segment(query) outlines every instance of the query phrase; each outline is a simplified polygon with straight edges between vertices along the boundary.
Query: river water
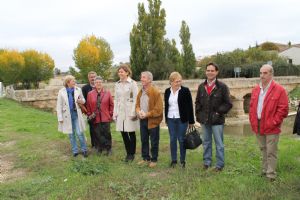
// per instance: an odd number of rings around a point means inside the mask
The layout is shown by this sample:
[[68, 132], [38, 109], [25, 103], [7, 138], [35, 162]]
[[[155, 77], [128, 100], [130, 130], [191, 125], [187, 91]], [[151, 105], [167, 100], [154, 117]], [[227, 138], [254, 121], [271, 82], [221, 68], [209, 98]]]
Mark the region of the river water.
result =
[[[249, 123], [244, 124], [226, 125], [224, 128], [224, 134], [230, 135], [245, 136], [253, 135], [253, 133], [252, 131]], [[280, 133], [285, 134], [292, 134], [294, 121], [295, 119], [295, 115], [291, 116], [290, 116], [284, 119], [284, 121], [281, 127], [282, 132]]]

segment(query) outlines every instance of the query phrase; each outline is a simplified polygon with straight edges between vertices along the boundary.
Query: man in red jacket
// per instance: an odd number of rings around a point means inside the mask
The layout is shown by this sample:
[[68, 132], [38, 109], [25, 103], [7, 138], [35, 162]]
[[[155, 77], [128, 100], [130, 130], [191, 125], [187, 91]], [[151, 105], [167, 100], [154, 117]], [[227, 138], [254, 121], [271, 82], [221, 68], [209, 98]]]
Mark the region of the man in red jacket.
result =
[[250, 103], [249, 118], [252, 130], [256, 133], [257, 138], [260, 150], [261, 150], [263, 158], [262, 159], [262, 175], [267, 177], [269, 181], [274, 181], [276, 177], [277, 146], [279, 139], [279, 134], [281, 131], [280, 127], [282, 123], [284, 118], [288, 116], [288, 97], [286, 92], [284, 88], [273, 80], [273, 76], [274, 72], [272, 66], [266, 64], [261, 67], [260, 72], [260, 76], [261, 82], [252, 91]]

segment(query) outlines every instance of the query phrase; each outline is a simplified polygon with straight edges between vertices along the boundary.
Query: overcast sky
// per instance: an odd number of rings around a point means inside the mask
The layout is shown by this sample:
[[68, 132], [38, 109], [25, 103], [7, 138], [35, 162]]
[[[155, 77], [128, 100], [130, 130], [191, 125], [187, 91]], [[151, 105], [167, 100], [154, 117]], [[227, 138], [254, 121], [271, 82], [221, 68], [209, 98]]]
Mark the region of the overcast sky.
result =
[[[92, 34], [105, 38], [109, 43], [114, 53], [114, 63], [129, 61], [130, 49], [129, 36], [132, 26], [137, 20], [137, 2], [143, 2], [147, 5], [147, 0], [0, 0], [0, 48], [5, 48], [21, 50], [32, 49], [48, 53], [55, 61], [56, 67], [64, 71], [68, 70], [69, 66], [75, 66], [72, 58], [73, 50], [84, 36]], [[180, 48], [179, 31], [182, 19], [186, 21], [190, 29], [193, 48], [197, 57], [221, 52], [230, 51], [236, 48], [246, 49], [249, 45], [254, 46], [256, 42], [261, 43], [265, 41], [284, 43], [292, 42], [292, 44], [300, 43], [300, 1], [296, 0], [162, 0], [162, 6], [166, 11], [166, 37], [170, 39], [174, 38]]]

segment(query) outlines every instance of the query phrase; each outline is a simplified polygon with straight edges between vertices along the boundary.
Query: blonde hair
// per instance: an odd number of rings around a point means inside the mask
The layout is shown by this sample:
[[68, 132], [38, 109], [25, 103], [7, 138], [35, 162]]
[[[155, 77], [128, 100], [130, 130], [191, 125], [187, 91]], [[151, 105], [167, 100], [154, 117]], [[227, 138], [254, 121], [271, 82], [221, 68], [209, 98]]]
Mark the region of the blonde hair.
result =
[[75, 80], [75, 77], [71, 75], [66, 75], [68, 76], [65, 76], [63, 84], [66, 88], [68, 85], [67, 84], [72, 80], [76, 81]]
[[169, 77], [169, 79], [170, 83], [177, 79], [182, 79], [182, 77], [180, 73], [178, 72], [172, 72]]

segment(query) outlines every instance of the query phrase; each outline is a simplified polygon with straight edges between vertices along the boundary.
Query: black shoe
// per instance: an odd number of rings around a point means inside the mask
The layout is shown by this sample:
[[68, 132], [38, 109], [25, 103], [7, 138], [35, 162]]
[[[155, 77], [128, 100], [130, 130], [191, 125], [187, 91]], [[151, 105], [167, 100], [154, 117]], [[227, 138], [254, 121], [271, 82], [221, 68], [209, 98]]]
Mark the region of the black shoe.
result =
[[88, 156], [88, 155], [87, 151], [85, 151], [84, 150], [83, 155], [86, 159]]
[[205, 165], [204, 163], [203, 168], [204, 170], [208, 170], [209, 166], [210, 165]]
[[185, 168], [185, 163], [186, 165], [185, 161], [181, 161], [181, 167], [184, 168]]
[[266, 173], [265, 172], [261, 172], [260, 177], [266, 177]]
[[220, 172], [224, 169], [220, 167], [219, 167], [215, 167], [214, 170], [216, 172]]
[[134, 154], [130, 154], [128, 160], [132, 162], [133, 161], [135, 157]]
[[267, 177], [267, 179], [269, 182], [273, 182], [277, 179], [273, 178]]
[[110, 149], [106, 151], [105, 155], [107, 156], [111, 156], [112, 154], [112, 150]]
[[74, 153], [73, 156], [73, 157], [77, 157], [78, 155], [78, 153]]
[[130, 159], [130, 155], [127, 155], [124, 160], [124, 162], [128, 162]]
[[171, 168], [175, 168], [177, 164], [177, 160], [173, 161], [172, 161], [170, 165]]
[[97, 150], [97, 155], [100, 156], [102, 155], [102, 150], [98, 149]]

